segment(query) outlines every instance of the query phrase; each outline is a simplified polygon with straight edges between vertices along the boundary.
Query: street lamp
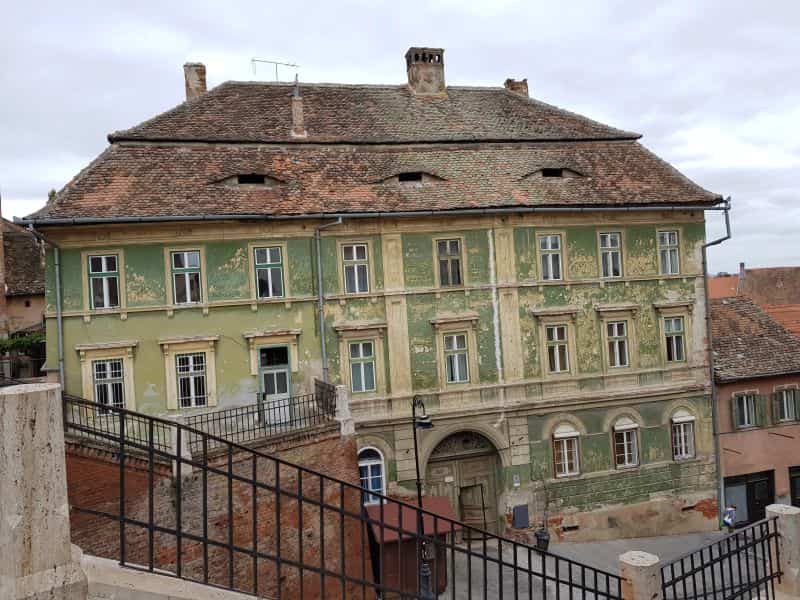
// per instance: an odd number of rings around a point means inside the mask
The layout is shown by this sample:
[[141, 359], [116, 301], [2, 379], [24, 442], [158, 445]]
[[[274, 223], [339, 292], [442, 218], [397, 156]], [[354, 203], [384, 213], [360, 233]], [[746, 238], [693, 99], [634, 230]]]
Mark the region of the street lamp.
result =
[[[424, 538], [422, 491], [422, 482], [420, 473], [418, 447], [417, 430], [428, 430], [434, 428], [430, 417], [426, 412], [424, 403], [420, 395], [415, 395], [411, 401], [412, 415], [412, 422], [416, 476], [417, 498], [418, 502], [417, 521], [417, 537], [418, 553], [421, 559], [418, 578], [420, 598], [434, 599], [431, 583], [431, 572], [428, 560], [428, 545]], [[421, 409], [422, 414], [417, 416], [417, 408]]]

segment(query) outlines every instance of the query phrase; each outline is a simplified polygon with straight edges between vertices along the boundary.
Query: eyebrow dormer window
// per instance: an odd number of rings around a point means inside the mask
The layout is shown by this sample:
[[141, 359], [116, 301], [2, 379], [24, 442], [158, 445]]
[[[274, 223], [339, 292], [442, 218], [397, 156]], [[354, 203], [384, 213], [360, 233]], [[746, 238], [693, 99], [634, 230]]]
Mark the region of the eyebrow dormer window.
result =
[[261, 174], [241, 174], [237, 176], [237, 183], [241, 185], [266, 185], [266, 176]]
[[398, 175], [398, 181], [401, 183], [421, 183], [423, 179], [423, 172], [404, 172], [399, 174]]
[[543, 168], [541, 171], [542, 177], [556, 177], [560, 178], [564, 176], [564, 168]]

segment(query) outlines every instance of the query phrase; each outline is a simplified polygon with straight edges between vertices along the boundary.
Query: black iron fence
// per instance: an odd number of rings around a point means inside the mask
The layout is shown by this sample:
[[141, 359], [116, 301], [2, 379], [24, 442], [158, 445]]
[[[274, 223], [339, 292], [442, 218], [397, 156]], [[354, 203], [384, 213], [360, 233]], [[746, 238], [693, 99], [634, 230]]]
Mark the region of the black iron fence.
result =
[[777, 518], [769, 518], [737, 530], [717, 541], [681, 556], [661, 567], [663, 596], [665, 600], [686, 600], [699, 598], [715, 600], [731, 600], [739, 598], [775, 598], [774, 582], [781, 577], [777, 524]]
[[[592, 598], [614, 600], [622, 598], [619, 576], [483, 531], [410, 504], [369, 492], [381, 501], [366, 509], [362, 503], [364, 489], [186, 425], [65, 395], [66, 429], [104, 441], [116, 457], [114, 482], [101, 493], [78, 498], [71, 492], [73, 539], [85, 552], [115, 559], [123, 565], [268, 598], [434, 598]], [[187, 438], [195, 440], [199, 450], [188, 456], [179, 450]], [[97, 426], [99, 413], [113, 416], [114, 427]], [[430, 594], [417, 576], [421, 570], [430, 574]], [[330, 456], [332, 466], [343, 458]]]
[[[335, 411], [335, 388], [327, 384], [317, 385], [315, 393], [278, 399], [270, 398], [265, 394], [259, 393], [255, 404], [190, 415], [185, 418], [185, 424], [191, 428], [201, 431], [213, 437], [239, 443], [253, 442], [283, 433], [310, 428], [333, 420]], [[189, 434], [188, 444], [190, 451], [194, 454], [202, 449], [203, 437]], [[211, 439], [205, 439], [211, 450], [224, 445]]]

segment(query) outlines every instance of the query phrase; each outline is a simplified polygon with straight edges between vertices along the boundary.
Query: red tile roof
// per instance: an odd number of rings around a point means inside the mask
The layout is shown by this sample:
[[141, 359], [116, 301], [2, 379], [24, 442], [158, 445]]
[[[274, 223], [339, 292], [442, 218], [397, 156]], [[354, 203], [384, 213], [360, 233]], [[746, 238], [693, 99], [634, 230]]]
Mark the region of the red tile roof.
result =
[[774, 319], [780, 323], [789, 331], [800, 338], [800, 303], [796, 304], [774, 305], [763, 306], [763, 309]]
[[734, 275], [728, 275], [722, 276], [709, 277], [708, 281], [709, 287], [709, 298], [714, 299], [725, 298], [735, 296], [737, 295], [738, 276]]
[[765, 312], [749, 298], [740, 296], [711, 301], [712, 334], [716, 379], [721, 382], [794, 373], [800, 373], [800, 338], [794, 336], [778, 322]]
[[6, 296], [25, 295], [43, 295], [45, 291], [44, 261], [41, 248], [34, 236], [20, 227], [2, 218], [6, 292]]
[[769, 268], [751, 268], [745, 269], [745, 275], [739, 285], [740, 293], [751, 298], [759, 305], [800, 304], [800, 267], [773, 267]]
[[413, 94], [407, 86], [324, 84], [300, 84], [300, 89], [307, 138], [292, 137], [291, 98], [294, 84], [253, 82], [226, 82], [193, 101], [187, 102], [132, 128], [110, 134], [109, 141], [148, 140], [284, 143], [398, 143], [472, 141], [528, 141], [574, 139], [637, 139], [638, 134], [619, 130], [581, 116], [500, 88], [448, 87], [446, 96], [421, 96]]

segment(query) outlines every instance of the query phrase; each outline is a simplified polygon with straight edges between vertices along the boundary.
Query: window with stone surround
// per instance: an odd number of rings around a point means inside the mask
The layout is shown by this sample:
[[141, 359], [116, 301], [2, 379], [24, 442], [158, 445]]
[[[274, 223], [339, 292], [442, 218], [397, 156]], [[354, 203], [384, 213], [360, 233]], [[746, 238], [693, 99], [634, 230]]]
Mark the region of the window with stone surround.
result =
[[553, 436], [553, 451], [554, 471], [555, 477], [566, 477], [580, 474], [579, 455], [579, 433], [570, 423], [563, 423], [555, 429]]
[[562, 259], [561, 234], [548, 234], [539, 236], [539, 248], [541, 263], [541, 279], [546, 281], [562, 279]]
[[368, 245], [364, 243], [358, 243], [356, 244], [345, 244], [341, 246], [342, 250], [343, 270], [345, 293], [349, 294], [368, 293], [370, 290], [369, 275], [369, 262]]
[[119, 284], [119, 263], [117, 254], [111, 255], [88, 255], [88, 274], [90, 290], [90, 308], [95, 309], [106, 309], [119, 307], [120, 303]]
[[436, 241], [438, 262], [439, 285], [443, 287], [448, 287], [461, 286], [463, 283], [462, 270], [462, 251], [460, 239], [442, 239]]
[[447, 381], [449, 383], [464, 383], [469, 381], [469, 358], [466, 332], [459, 332], [455, 333], [447, 333], [443, 337], [445, 366]]
[[[374, 448], [362, 448], [358, 454], [358, 462], [361, 487], [367, 490], [381, 494], [385, 494], [384, 460], [380, 452]], [[380, 502], [380, 497], [363, 491], [362, 501], [364, 505], [376, 504]]]
[[638, 424], [628, 417], [622, 417], [615, 422], [613, 429], [614, 447], [615, 463], [617, 468], [627, 468], [639, 466], [638, 428]]
[[174, 304], [192, 304], [201, 302], [202, 298], [201, 273], [201, 259], [199, 250], [190, 250], [186, 251], [171, 251], [171, 261]]
[[609, 366], [613, 368], [625, 367], [629, 366], [628, 344], [628, 332], [627, 321], [610, 321], [606, 323]]
[[355, 341], [349, 343], [349, 355], [351, 375], [351, 389], [354, 393], [369, 392], [375, 391], [376, 387], [374, 342], [370, 341]]
[[[94, 399], [96, 403], [106, 406], [121, 408], [125, 408], [125, 401], [123, 360], [120, 358], [92, 360], [92, 368]], [[110, 411], [105, 410], [100, 412], [106, 413]]]
[[605, 232], [599, 234], [600, 255], [602, 274], [602, 278], [617, 278], [622, 276], [622, 261], [621, 234], [618, 232]]
[[548, 363], [548, 368], [550, 373], [561, 373], [569, 371], [568, 325], [564, 324], [548, 325], [545, 328]]
[[695, 457], [695, 426], [694, 428], [695, 417], [685, 409], [679, 409], [672, 415], [671, 422], [671, 433], [673, 456], [675, 461], [690, 459]]
[[679, 241], [679, 232], [676, 230], [659, 231], [657, 235], [658, 242], [659, 264], [660, 274], [665, 275], [680, 274]]
[[271, 246], [267, 247], [257, 247], [253, 249], [256, 274], [257, 294], [258, 299], [268, 298], [283, 297], [285, 294], [283, 280], [283, 254], [281, 246]]
[[197, 352], [189, 354], [179, 354], [175, 355], [178, 391], [178, 403], [181, 408], [207, 406], [206, 357], [205, 353]]
[[666, 358], [667, 362], [681, 362], [685, 361], [685, 342], [684, 317], [666, 317], [664, 320], [664, 329], [666, 348]]

